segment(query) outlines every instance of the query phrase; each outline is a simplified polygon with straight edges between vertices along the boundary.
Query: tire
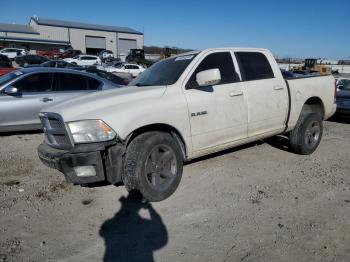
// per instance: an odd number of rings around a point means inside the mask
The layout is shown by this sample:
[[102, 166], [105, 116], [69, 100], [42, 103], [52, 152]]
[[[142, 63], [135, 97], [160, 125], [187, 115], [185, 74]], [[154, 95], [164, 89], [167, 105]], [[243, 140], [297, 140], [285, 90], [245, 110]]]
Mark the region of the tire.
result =
[[136, 190], [140, 192], [147, 201], [154, 202], [161, 201], [167, 198], [175, 192], [181, 180], [183, 169], [183, 158], [179, 144], [176, 142], [170, 134], [162, 132], [148, 132], [139, 135], [132, 140], [127, 148], [124, 163], [124, 170], [123, 181], [126, 188], [129, 192]]
[[321, 116], [312, 112], [311, 114], [302, 114], [299, 119], [296, 126], [290, 133], [290, 144], [295, 153], [306, 155], [310, 154], [314, 152], [318, 146], [321, 140], [323, 132], [323, 121]]

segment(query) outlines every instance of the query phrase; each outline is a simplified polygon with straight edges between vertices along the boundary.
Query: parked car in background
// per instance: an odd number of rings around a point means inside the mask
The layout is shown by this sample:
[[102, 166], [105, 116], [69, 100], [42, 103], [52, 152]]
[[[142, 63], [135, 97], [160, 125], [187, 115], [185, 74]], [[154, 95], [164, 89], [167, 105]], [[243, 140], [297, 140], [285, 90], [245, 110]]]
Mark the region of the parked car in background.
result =
[[81, 68], [81, 67], [75, 64], [73, 64], [66, 62], [62, 60], [50, 60], [38, 65], [30, 65], [26, 67], [38, 67], [36, 66], [43, 67], [48, 67], [65, 68], [73, 68], [71, 69], [77, 68]]
[[43, 163], [62, 172], [68, 181], [75, 184], [84, 184], [100, 182], [108, 182], [112, 184], [122, 184], [130, 191], [139, 191], [148, 201], [161, 201], [174, 193], [181, 180], [184, 162], [196, 158], [243, 144], [281, 134], [289, 135], [290, 149], [299, 154], [308, 155], [315, 151], [321, 141], [323, 130], [323, 120], [332, 116], [336, 109], [334, 77], [332, 75], [301, 78], [284, 79], [278, 65], [270, 51], [264, 49], [242, 48], [216, 48], [183, 54], [159, 61], [150, 67], [125, 88], [79, 97], [42, 110], [40, 116], [47, 140], [38, 147], [38, 154]]
[[59, 53], [56, 57], [56, 58], [61, 59], [70, 58], [75, 57], [83, 53], [79, 50], [69, 49], [67, 50], [63, 51], [65, 52]]
[[336, 113], [342, 115], [349, 115], [350, 117], [350, 79], [344, 78], [339, 78], [337, 81], [337, 93], [336, 97], [337, 109]]
[[25, 49], [11, 48], [5, 48], [1, 50], [0, 49], [0, 54], [5, 55], [10, 59], [13, 59], [17, 57], [17, 56], [24, 55], [27, 53]]
[[301, 74], [300, 74], [290, 71], [282, 69], [281, 68], [281, 72], [284, 78], [288, 79], [289, 78], [297, 78], [304, 77], [307, 75]]
[[37, 55], [46, 57], [51, 59], [56, 58], [60, 53], [61, 55], [61, 52], [59, 48], [53, 48], [49, 50], [40, 50], [36, 51], [36, 53]]
[[126, 79], [118, 76], [112, 73], [107, 72], [94, 67], [78, 67], [73, 69], [78, 70], [79, 70], [94, 74], [95, 74], [100, 77], [104, 78], [116, 84], [124, 86], [129, 84], [129, 79]]
[[5, 67], [6, 68], [12, 67], [12, 61], [5, 55], [0, 54], [0, 67], [3, 68]]
[[32, 54], [28, 54], [28, 55], [17, 56], [14, 60], [19, 66], [24, 67], [28, 66], [29, 65], [39, 65], [45, 62], [49, 61], [50, 60], [46, 57]]
[[136, 64], [132, 64], [124, 63], [116, 67], [114, 66], [108, 66], [104, 69], [108, 72], [115, 73], [125, 73], [129, 74], [133, 77], [136, 77], [144, 71], [146, 69], [141, 66]]
[[81, 66], [88, 66], [97, 65], [101, 65], [102, 63], [101, 59], [97, 56], [91, 55], [79, 55], [72, 58], [67, 58], [63, 60], [69, 63], [74, 64]]
[[108, 59], [113, 59], [114, 57], [114, 55], [112, 51], [108, 50], [102, 50], [99, 54], [100, 59], [103, 61], [104, 61]]
[[0, 76], [1, 76], [15, 70], [17, 69], [12, 66], [12, 62], [7, 56], [0, 54]]
[[106, 79], [93, 74], [71, 69], [48, 68], [42, 67], [36, 67], [34, 68], [25, 68], [12, 72], [0, 77], [0, 132], [28, 130], [35, 130], [41, 128], [40, 122], [38, 116], [39, 111], [43, 108], [69, 99], [78, 96], [97, 91], [115, 88], [119, 88], [120, 86]]

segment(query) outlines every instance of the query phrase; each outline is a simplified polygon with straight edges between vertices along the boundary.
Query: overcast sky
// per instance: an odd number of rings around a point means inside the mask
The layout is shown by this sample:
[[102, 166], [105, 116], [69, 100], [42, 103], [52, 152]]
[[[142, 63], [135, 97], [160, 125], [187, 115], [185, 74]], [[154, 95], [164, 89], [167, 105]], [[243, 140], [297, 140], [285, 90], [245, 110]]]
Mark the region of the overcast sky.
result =
[[319, 0], [306, 0], [280, 1], [274, 0], [218, 1], [169, 1], [165, 0], [161, 1], [101, 1], [72, 1], [62, 0], [58, 1], [10, 0], [0, 0], [0, 22], [7, 23], [27, 24], [31, 15], [35, 15], [39, 17], [93, 23], [107, 25], [128, 26], [144, 33], [144, 45], [177, 46], [184, 48], [199, 49], [210, 47], [236, 46], [269, 48], [276, 56], [291, 57], [313, 57], [335, 59], [350, 59], [350, 0], [335, 0], [331, 1]]

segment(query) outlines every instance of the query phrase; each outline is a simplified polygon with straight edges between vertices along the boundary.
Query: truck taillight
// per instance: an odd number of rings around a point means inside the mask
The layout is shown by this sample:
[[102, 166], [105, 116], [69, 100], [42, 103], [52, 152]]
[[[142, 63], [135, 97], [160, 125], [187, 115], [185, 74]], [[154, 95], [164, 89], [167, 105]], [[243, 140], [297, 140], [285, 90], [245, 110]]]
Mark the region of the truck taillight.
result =
[[335, 85], [334, 90], [334, 104], [336, 102], [337, 88], [337, 80], [335, 80], [334, 85]]

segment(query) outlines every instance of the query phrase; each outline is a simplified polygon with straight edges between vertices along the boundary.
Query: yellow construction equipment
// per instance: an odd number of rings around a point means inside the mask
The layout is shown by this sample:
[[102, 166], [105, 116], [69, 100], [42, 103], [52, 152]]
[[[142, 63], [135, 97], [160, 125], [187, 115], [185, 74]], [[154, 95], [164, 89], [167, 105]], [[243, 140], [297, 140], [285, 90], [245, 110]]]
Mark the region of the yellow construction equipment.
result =
[[318, 73], [321, 75], [327, 75], [331, 74], [331, 67], [320, 63], [318, 63], [318, 60], [313, 58], [306, 58], [303, 65], [293, 67], [291, 71], [295, 72], [296, 73], [303, 73], [301, 74], [310, 73]]

